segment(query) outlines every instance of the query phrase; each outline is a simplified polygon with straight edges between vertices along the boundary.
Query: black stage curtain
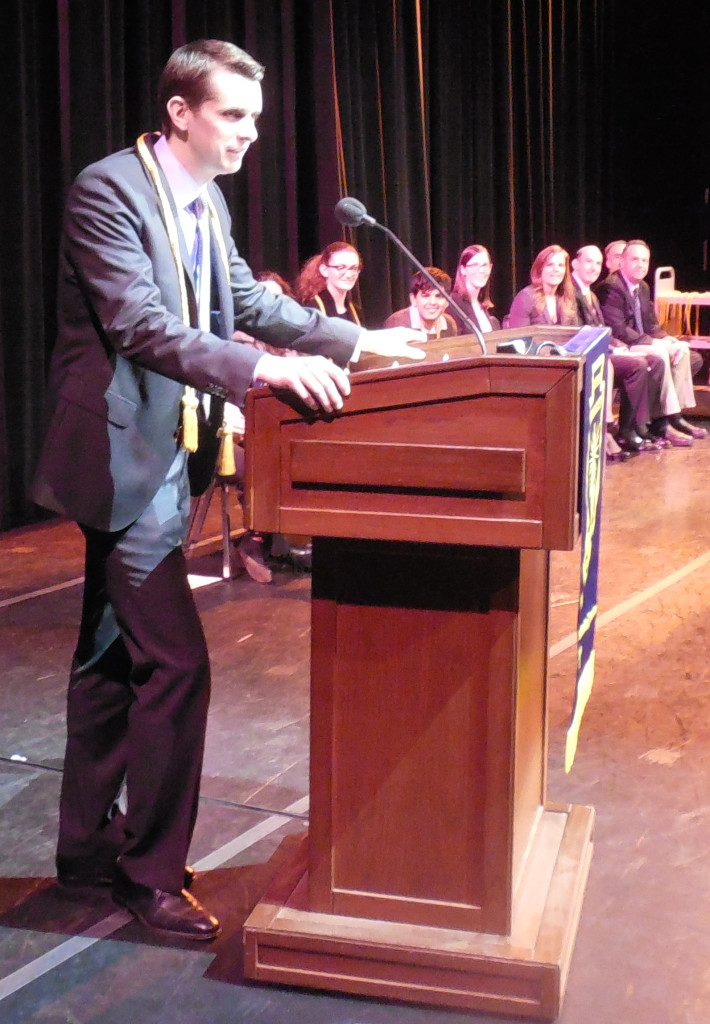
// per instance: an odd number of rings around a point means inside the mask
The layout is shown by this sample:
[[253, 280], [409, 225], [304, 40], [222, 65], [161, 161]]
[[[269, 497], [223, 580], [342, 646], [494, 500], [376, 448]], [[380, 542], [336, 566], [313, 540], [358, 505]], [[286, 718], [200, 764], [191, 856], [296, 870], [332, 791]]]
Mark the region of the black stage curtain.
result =
[[[0, 42], [0, 91], [6, 147], [1, 174], [4, 243], [0, 255], [0, 529], [25, 524], [40, 515], [26, 496], [41, 436], [45, 379], [54, 333], [54, 284], [62, 200], [68, 184], [81, 167], [160, 125], [154, 93], [160, 69], [174, 46], [205, 35], [233, 39], [267, 65], [261, 137], [236, 178], [222, 181], [233, 214], [236, 243], [255, 269], [272, 268], [293, 279], [301, 262], [344, 232], [331, 213], [339, 196], [352, 193], [423, 260], [453, 272], [461, 248], [476, 240], [489, 246], [494, 260], [493, 292], [498, 314], [506, 313], [513, 293], [527, 282], [532, 257], [546, 244], [557, 241], [572, 251], [585, 242], [647, 236], [658, 262], [673, 264], [684, 289], [708, 287], [701, 249], [708, 232], [708, 85], [704, 57], [710, 26], [710, 5], [677, 0], [671, 11], [653, 10], [640, 0], [452, 0], [440, 6], [425, 0], [243, 0], [155, 0], [6, 0]], [[405, 304], [410, 268], [389, 241], [374, 229], [358, 228], [349, 235], [365, 257], [359, 295], [365, 324], [376, 327], [392, 309]]]
[[[454, 276], [460, 250], [476, 240], [490, 249], [495, 265], [492, 287], [500, 313], [506, 313], [514, 291], [528, 283], [529, 268], [536, 252], [551, 241], [577, 248], [585, 240], [598, 238], [603, 212], [599, 199], [607, 190], [609, 154], [603, 131], [605, 91], [611, 87], [604, 75], [604, 54], [609, 52], [609, 19], [614, 0], [594, 0], [585, 4], [488, 0], [440, 5], [423, 1], [406, 4], [333, 0], [336, 68], [348, 187], [378, 220], [384, 220], [424, 262], [432, 262]], [[390, 310], [389, 301], [405, 305], [410, 268], [383, 237], [361, 228], [356, 237], [367, 263], [376, 262], [378, 275], [363, 274], [361, 286], [365, 315], [380, 321]]]

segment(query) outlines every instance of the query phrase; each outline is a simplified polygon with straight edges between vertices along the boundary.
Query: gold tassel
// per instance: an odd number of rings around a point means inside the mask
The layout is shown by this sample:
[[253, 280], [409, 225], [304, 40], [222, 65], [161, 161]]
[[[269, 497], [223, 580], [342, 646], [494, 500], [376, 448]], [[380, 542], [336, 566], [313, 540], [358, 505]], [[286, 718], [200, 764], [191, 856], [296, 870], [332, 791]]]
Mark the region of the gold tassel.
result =
[[234, 476], [236, 472], [236, 468], [234, 452], [234, 436], [232, 432], [223, 428], [220, 433], [222, 439], [220, 448], [217, 472], [219, 476], [226, 477], [230, 477]]
[[185, 388], [182, 399], [182, 442], [187, 451], [192, 452], [196, 452], [198, 445], [198, 432], [197, 411], [198, 401], [195, 389], [189, 386]]

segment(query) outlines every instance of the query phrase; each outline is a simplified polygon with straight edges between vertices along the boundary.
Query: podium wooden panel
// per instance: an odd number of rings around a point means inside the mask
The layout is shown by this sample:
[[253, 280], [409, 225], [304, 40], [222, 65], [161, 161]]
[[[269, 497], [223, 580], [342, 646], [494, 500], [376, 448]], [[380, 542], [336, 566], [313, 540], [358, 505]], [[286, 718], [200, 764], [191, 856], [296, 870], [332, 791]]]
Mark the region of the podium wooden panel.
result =
[[298, 858], [275, 882], [245, 923], [246, 974], [253, 979], [552, 1019], [559, 1011], [590, 858], [593, 811], [589, 808], [548, 806], [545, 794], [546, 734], [545, 694], [550, 550], [575, 544], [581, 360], [570, 357], [480, 356], [434, 361], [424, 364], [358, 373], [343, 412], [329, 419], [315, 418], [264, 389], [251, 393], [248, 406], [247, 515], [256, 529], [313, 535], [310, 831]]

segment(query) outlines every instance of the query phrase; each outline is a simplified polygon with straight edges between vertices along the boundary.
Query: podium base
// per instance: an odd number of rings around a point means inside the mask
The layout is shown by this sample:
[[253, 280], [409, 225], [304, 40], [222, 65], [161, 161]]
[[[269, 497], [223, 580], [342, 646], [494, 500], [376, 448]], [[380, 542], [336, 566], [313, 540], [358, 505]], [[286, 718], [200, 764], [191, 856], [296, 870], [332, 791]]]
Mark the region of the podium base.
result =
[[515, 896], [511, 934], [502, 936], [312, 912], [308, 909], [307, 836], [293, 861], [275, 879], [244, 925], [245, 976], [258, 981], [342, 992], [364, 996], [460, 1008], [550, 1021], [559, 1016], [591, 858], [594, 809], [578, 805], [548, 806], [542, 813]]

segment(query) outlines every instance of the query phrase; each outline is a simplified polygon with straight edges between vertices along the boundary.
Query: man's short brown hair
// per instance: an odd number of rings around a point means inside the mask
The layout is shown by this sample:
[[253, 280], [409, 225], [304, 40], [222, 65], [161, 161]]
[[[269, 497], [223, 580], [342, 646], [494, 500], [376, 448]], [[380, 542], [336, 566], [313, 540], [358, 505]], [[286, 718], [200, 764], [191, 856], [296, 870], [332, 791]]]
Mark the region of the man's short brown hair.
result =
[[173, 52], [164, 68], [159, 82], [158, 97], [161, 108], [163, 132], [169, 137], [173, 126], [166, 106], [172, 97], [179, 96], [185, 100], [191, 109], [195, 109], [211, 97], [210, 84], [211, 75], [215, 70], [223, 69], [260, 83], [264, 74], [264, 67], [242, 49], [229, 42], [217, 40], [199, 40], [180, 47]]
[[[422, 271], [417, 271], [411, 278], [409, 291], [411, 295], [415, 295], [421, 292], [435, 291], [435, 287]], [[451, 289], [451, 277], [438, 267], [428, 267], [427, 270], [437, 283], [441, 292], [448, 293]]]

